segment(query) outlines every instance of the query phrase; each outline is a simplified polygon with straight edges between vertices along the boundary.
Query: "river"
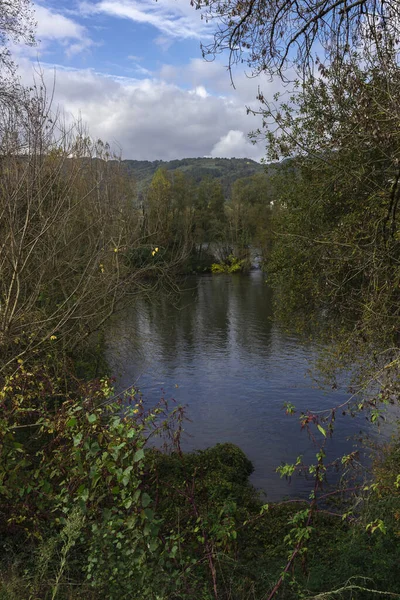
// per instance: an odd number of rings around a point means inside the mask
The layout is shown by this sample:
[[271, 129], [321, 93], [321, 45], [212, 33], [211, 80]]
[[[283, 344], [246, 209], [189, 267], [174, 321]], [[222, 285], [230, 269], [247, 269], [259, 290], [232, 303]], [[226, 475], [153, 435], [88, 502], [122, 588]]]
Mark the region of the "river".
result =
[[[311, 460], [315, 451], [305, 431], [301, 431], [297, 416], [286, 416], [283, 402], [292, 402], [298, 411], [319, 410], [335, 406], [346, 400], [348, 396], [345, 390], [324, 390], [318, 387], [307, 373], [318, 355], [318, 347], [294, 334], [283, 331], [272, 319], [271, 292], [261, 271], [255, 271], [246, 276], [206, 275], [188, 279], [180, 296], [172, 298], [169, 294], [158, 294], [154, 301], [141, 300], [114, 321], [108, 335], [107, 357], [117, 379], [118, 388], [123, 389], [133, 384], [141, 390], [148, 405], [154, 403], [164, 394], [187, 406], [187, 414], [191, 421], [186, 423], [183, 444], [185, 450], [202, 449], [220, 442], [233, 442], [243, 449], [255, 467], [251, 482], [266, 493], [268, 500], [273, 501], [289, 496], [309, 494], [310, 482], [303, 477], [294, 477], [290, 483], [276, 475], [275, 469], [283, 461], [293, 462], [299, 454]], [[369, 426], [364, 417], [340, 417], [334, 437], [327, 442], [329, 460], [354, 450], [354, 438], [362, 427]]]

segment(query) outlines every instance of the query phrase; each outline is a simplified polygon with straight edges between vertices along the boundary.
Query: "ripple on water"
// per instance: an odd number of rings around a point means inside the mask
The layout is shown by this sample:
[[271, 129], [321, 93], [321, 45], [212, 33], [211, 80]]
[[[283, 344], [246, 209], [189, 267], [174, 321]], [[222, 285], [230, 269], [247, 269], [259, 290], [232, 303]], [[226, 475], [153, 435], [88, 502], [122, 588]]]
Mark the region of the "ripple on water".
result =
[[[134, 383], [141, 389], [148, 404], [155, 403], [164, 391], [167, 397], [173, 397], [180, 403], [187, 405], [188, 422], [183, 446], [188, 450], [204, 448], [219, 442], [232, 442], [241, 447], [254, 464], [253, 483], [266, 491], [270, 501], [288, 495], [307, 494], [310, 483], [303, 479], [294, 479], [291, 485], [277, 477], [274, 469], [283, 461], [294, 461], [299, 454], [311, 459], [314, 453], [306, 434], [301, 431], [296, 417], [287, 417], [283, 408], [284, 402], [292, 402], [299, 411], [318, 410], [335, 406], [347, 398], [342, 390], [325, 392], [315, 387], [305, 373], [317, 355], [317, 348], [294, 335], [283, 332], [271, 319], [271, 292], [259, 271], [246, 276], [206, 276], [188, 280], [186, 288], [175, 303], [167, 295], [159, 297], [157, 303], [141, 301], [113, 323], [110, 329], [107, 356], [118, 378], [118, 385], [123, 389]], [[354, 442], [347, 438], [357, 433], [364, 422], [359, 419], [342, 419], [334, 439], [328, 445], [330, 459], [352, 450]]]

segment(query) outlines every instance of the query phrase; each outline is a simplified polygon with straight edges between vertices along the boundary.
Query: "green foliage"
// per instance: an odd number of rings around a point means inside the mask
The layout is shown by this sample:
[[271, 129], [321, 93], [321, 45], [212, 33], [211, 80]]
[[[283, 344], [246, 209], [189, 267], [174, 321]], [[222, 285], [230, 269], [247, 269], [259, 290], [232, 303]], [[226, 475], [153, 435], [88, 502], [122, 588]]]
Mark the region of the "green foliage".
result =
[[[52, 599], [57, 592], [68, 563], [73, 566], [77, 580], [84, 578], [98, 591], [105, 589], [108, 598], [125, 598], [139, 590], [143, 598], [152, 593], [156, 586], [162, 586], [162, 556], [164, 551], [158, 536], [160, 520], [155, 516], [152, 497], [144, 480], [146, 432], [152, 429], [163, 410], [160, 406], [146, 415], [140, 400], [115, 398], [107, 380], [94, 382], [84, 386], [71, 397], [62, 396], [62, 405], [58, 400], [63, 388], [49, 377], [45, 369], [26, 371], [22, 363], [14, 375], [9, 379], [1, 392], [2, 414], [1, 428], [0, 499], [1, 529], [3, 539], [28, 549], [55, 539], [56, 546], [60, 546], [60, 563], [56, 568], [50, 555], [47, 568], [56, 570]], [[157, 556], [158, 574], [149, 572]]]
[[[256, 244], [265, 256], [271, 247], [271, 217], [273, 210], [273, 191], [271, 184], [272, 167], [267, 168], [252, 162], [244, 162], [246, 169], [241, 169], [242, 159], [218, 160], [218, 168], [210, 175], [206, 169], [197, 177], [188, 166], [200, 158], [168, 163], [151, 163], [153, 176], [139, 192], [136, 203], [142, 214], [142, 232], [148, 243], [139, 248], [134, 248], [126, 253], [128, 264], [136, 269], [148, 266], [148, 255], [146, 251], [150, 244], [163, 250], [157, 257], [157, 264], [162, 265], [161, 258], [170, 263], [178, 256], [177, 266], [184, 272], [208, 272], [216, 258], [223, 263], [232, 252], [241, 259], [248, 259], [250, 244]], [[223, 178], [215, 175], [219, 172], [219, 162], [228, 169], [233, 185], [225, 186]], [[186, 264], [182, 270], [182, 261]]]
[[358, 62], [356, 53], [347, 64], [334, 65], [329, 69], [321, 68], [321, 78], [309, 80], [277, 109], [266, 106], [266, 113], [278, 124], [278, 132], [267, 134], [270, 159], [294, 157], [285, 162], [274, 183], [278, 194], [272, 221], [274, 236], [273, 250], [267, 265], [268, 280], [274, 285], [277, 314], [285, 323], [294, 322], [296, 326], [329, 342], [329, 356], [323, 367], [328, 371], [357, 364], [359, 386], [376, 375], [392, 388], [392, 398], [397, 395], [398, 334], [400, 330], [399, 311], [399, 227], [397, 215], [399, 147], [398, 108], [395, 102], [400, 81], [400, 72], [389, 52], [375, 53], [371, 52], [361, 66]]
[[194, 214], [194, 233], [196, 242], [199, 244], [215, 242], [222, 242], [225, 238], [225, 212], [224, 208], [225, 202], [225, 198], [222, 187], [219, 181], [215, 179], [207, 178], [201, 181], [198, 186], [193, 200], [195, 213]]
[[197, 247], [195, 245], [193, 248], [186, 265], [186, 271], [189, 273], [206, 273], [211, 272], [211, 268], [215, 258], [208, 248], [204, 248], [202, 244], [198, 244]]
[[273, 211], [273, 203], [275, 192], [272, 185], [273, 180], [271, 172], [257, 173], [250, 177], [238, 179], [233, 185], [231, 197], [226, 208], [229, 225], [229, 238], [232, 245], [241, 249], [246, 249], [250, 243], [261, 250], [265, 258], [269, 255], [271, 244], [271, 222]]
[[181, 172], [177, 172], [172, 175], [163, 168], [159, 168], [154, 175], [146, 195], [145, 210], [144, 231], [148, 238], [153, 244], [151, 255], [155, 264], [160, 265], [164, 262], [169, 262], [172, 267], [174, 262], [178, 264], [189, 254], [193, 243], [190, 235], [193, 219], [193, 211], [191, 205], [191, 183]]
[[[274, 132], [267, 132], [270, 159], [287, 159], [273, 181], [278, 194], [272, 218], [273, 248], [267, 265], [269, 281], [274, 285], [277, 314], [282, 320], [326, 343], [319, 365], [331, 381], [340, 370], [347, 369], [346, 377], [352, 376], [350, 400], [339, 409], [353, 415], [364, 409], [370, 423], [380, 423], [383, 405], [399, 400], [398, 368], [399, 296], [399, 228], [396, 207], [398, 203], [398, 111], [394, 101], [400, 81], [398, 68], [390, 54], [369, 53], [361, 67], [356, 54], [349, 63], [334, 64], [330, 69], [320, 67], [320, 78], [310, 78], [276, 109], [263, 99], [266, 119], [273, 118], [278, 126]], [[317, 598], [345, 597], [368, 598], [398, 592], [399, 584], [393, 572], [398, 555], [398, 462], [388, 457], [398, 454], [394, 443], [385, 460], [376, 465], [370, 483], [335, 505], [343, 510], [345, 527], [328, 548], [335, 570], [333, 574], [322, 556], [307, 585], [307, 593], [315, 593]], [[324, 463], [326, 439], [333, 434], [336, 409], [327, 414], [302, 414], [299, 421], [315, 439], [321, 439], [315, 465], [308, 466], [308, 473], [314, 478], [315, 488], [310, 498], [311, 512], [291, 519], [293, 526], [286, 539], [290, 546], [290, 556], [278, 585], [283, 585], [288, 572], [303, 552], [308, 563], [325, 548], [314, 548], [313, 536], [321, 532], [314, 508], [318, 503], [318, 492], [324, 483], [327, 467]], [[298, 462], [278, 468], [281, 475], [291, 478], [302, 465]], [[305, 595], [301, 578], [294, 568], [297, 593]], [[354, 455], [341, 458], [343, 465], [352, 464]], [[292, 415], [295, 407], [288, 405], [285, 410]]]
[[229, 255], [225, 263], [216, 263], [212, 264], [211, 269], [212, 273], [216, 274], [220, 273], [224, 273], [231, 274], [243, 272], [248, 268], [248, 262], [244, 259], [240, 260], [236, 257], [232, 255]]
[[192, 179], [196, 185], [200, 184], [203, 179], [212, 179], [216, 180], [221, 184], [224, 196], [226, 197], [230, 195], [232, 185], [237, 179], [250, 176], [256, 173], [262, 173], [266, 167], [250, 159], [240, 159], [234, 158], [230, 159], [208, 158], [187, 158], [187, 159], [167, 161], [147, 161], [123, 160], [122, 164], [127, 173], [134, 178], [137, 182], [139, 190], [145, 190], [149, 184], [157, 169], [162, 168], [172, 174], [178, 170], [182, 172], [186, 177]]
[[[116, 397], [108, 380], [79, 384], [68, 395], [44, 367], [27, 370], [22, 362], [1, 391], [0, 452], [0, 596], [12, 600], [28, 598], [120, 598], [188, 600], [192, 598], [247, 599], [249, 591], [257, 598], [268, 595], [280, 576], [294, 545], [302, 546], [281, 586], [282, 597], [289, 600], [338, 588], [355, 575], [368, 581], [368, 589], [397, 590], [400, 583], [395, 566], [399, 559], [398, 505], [386, 490], [398, 480], [397, 449], [387, 453], [375, 468], [377, 481], [363, 497], [365, 510], [352, 522], [331, 511], [317, 510], [312, 502], [264, 503], [248, 481], [254, 467], [241, 450], [232, 444], [219, 444], [207, 450], [184, 454], [180, 451], [179, 440], [183, 414], [180, 408], [167, 415], [163, 403], [146, 412], [140, 397]], [[175, 444], [168, 453], [149, 446], [148, 439], [163, 432], [173, 437]], [[369, 598], [359, 586], [353, 598]]]

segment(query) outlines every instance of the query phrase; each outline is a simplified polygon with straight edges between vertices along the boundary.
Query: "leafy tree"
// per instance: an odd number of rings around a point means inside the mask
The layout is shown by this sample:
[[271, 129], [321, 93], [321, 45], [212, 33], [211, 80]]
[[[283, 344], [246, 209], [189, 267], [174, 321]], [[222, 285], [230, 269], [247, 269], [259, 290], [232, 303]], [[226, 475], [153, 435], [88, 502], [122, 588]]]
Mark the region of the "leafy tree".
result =
[[[148, 234], [157, 248], [174, 252], [183, 259], [190, 250], [191, 246], [190, 233], [192, 225], [192, 210], [190, 204], [191, 186], [184, 174], [178, 171], [172, 175], [163, 168], [159, 168], [154, 175], [147, 192], [146, 200], [147, 212], [147, 226]], [[164, 253], [157, 250], [158, 257], [162, 257]]]
[[172, 217], [172, 211], [171, 213], [172, 204], [171, 183], [165, 169], [159, 168], [156, 172], [149, 187], [147, 195], [148, 214], [149, 232], [152, 233], [156, 230], [162, 230], [162, 238], [159, 243], [165, 246], [168, 244]]
[[[277, 304], [284, 316], [294, 315], [300, 326], [312, 327], [313, 323], [323, 323], [334, 359], [325, 364], [334, 367], [344, 366], [345, 360], [358, 364], [362, 385], [376, 377], [387, 394], [397, 397], [396, 387], [400, 323], [399, 300], [400, 254], [398, 213], [399, 185], [399, 115], [396, 100], [400, 80], [398, 67], [390, 55], [384, 56], [373, 53], [363, 65], [359, 66], [357, 55], [351, 64], [340, 66], [340, 79], [335, 65], [328, 69], [321, 69], [320, 77], [308, 83], [288, 101], [273, 109], [265, 103], [265, 119], [278, 123], [278, 133], [267, 135], [270, 158], [289, 158], [279, 176], [279, 196], [273, 227], [275, 231], [274, 250], [269, 267], [270, 279], [278, 289]], [[382, 377], [383, 366], [390, 366]]]
[[247, 178], [238, 179], [234, 184], [232, 188], [232, 193], [230, 201], [227, 205], [227, 211], [230, 233], [230, 237], [233, 245], [243, 249], [250, 244], [252, 244], [266, 251], [270, 244], [271, 231], [270, 224], [270, 219], [272, 211], [272, 206], [273, 194], [271, 186], [271, 178], [266, 174], [260, 173]]
[[199, 243], [204, 242], [213, 242], [221, 239], [223, 225], [225, 220], [225, 215], [224, 211], [225, 199], [221, 185], [219, 181], [205, 177], [199, 184], [194, 204], [196, 212], [196, 225]]
[[192, 229], [194, 213], [192, 203], [193, 203], [194, 187], [193, 180], [180, 170], [177, 170], [170, 175], [171, 181], [173, 224], [172, 228], [175, 244], [184, 248], [189, 252], [191, 248], [192, 244], [190, 233]]

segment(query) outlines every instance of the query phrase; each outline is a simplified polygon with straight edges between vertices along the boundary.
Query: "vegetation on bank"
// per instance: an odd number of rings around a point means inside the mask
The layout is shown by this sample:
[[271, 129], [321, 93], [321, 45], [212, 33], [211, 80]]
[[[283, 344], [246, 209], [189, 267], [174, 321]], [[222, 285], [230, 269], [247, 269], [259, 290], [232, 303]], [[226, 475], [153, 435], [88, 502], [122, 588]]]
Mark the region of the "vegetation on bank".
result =
[[243, 259], [241, 260], [236, 257], [232, 255], [229, 255], [224, 263], [213, 263], [211, 267], [212, 273], [225, 273], [229, 274], [245, 272], [250, 269], [249, 260]]
[[147, 189], [132, 200], [143, 220], [143, 226], [149, 233], [157, 230], [157, 244], [160, 249], [157, 259], [159, 263], [164, 259], [175, 253], [184, 246], [186, 256], [182, 256], [181, 271], [188, 273], [212, 272], [212, 264], [230, 264], [232, 253], [246, 269], [250, 259], [249, 250], [250, 244], [256, 246], [265, 256], [269, 254], [271, 247], [271, 224], [274, 211], [273, 200], [273, 182], [265, 171], [243, 178], [237, 178], [233, 184], [229, 195], [225, 193], [219, 180], [206, 177], [198, 182], [188, 177], [182, 170], [168, 171], [163, 167], [156, 171]]
[[[339, 589], [351, 590], [353, 598], [373, 598], [375, 589], [395, 593], [400, 587], [400, 573], [396, 567], [400, 558], [398, 514], [400, 507], [400, 493], [389, 492], [399, 449], [393, 447], [376, 465], [376, 478], [372, 492], [360, 486], [357, 511], [342, 518], [337, 502], [329, 502], [317, 485], [318, 505], [314, 500], [266, 505], [248, 481], [253, 467], [241, 450], [232, 444], [221, 444], [204, 451], [186, 454], [180, 451], [180, 435], [185, 415], [180, 407], [169, 407], [163, 400], [149, 411], [135, 392], [116, 397], [108, 379], [76, 384], [66, 395], [63, 380], [56, 380], [44, 366], [29, 371], [22, 362], [1, 391], [2, 418], [1, 422], [0, 503], [1, 524], [0, 597], [5, 599], [124, 598], [180, 599], [199, 598], [266, 598], [285, 572], [277, 597], [289, 599], [341, 597]], [[157, 449], [152, 442], [156, 438], [165, 442], [164, 450]], [[291, 560], [295, 548], [296, 560]]]

